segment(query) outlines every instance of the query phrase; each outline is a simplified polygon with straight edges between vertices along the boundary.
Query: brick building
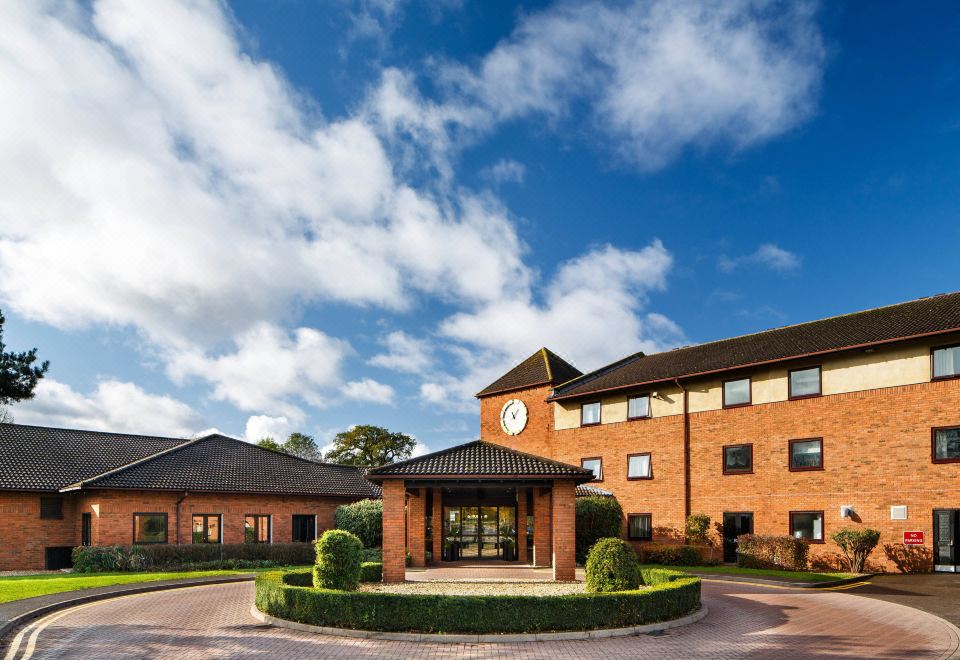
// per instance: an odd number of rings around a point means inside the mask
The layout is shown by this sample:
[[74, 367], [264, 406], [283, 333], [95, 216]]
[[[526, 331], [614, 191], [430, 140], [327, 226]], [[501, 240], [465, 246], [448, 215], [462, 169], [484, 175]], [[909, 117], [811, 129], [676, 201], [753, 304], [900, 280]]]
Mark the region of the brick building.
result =
[[810, 539], [813, 562], [835, 566], [840, 555], [828, 535], [842, 527], [871, 527], [883, 534], [870, 563], [878, 569], [960, 571], [960, 294], [954, 293], [649, 355], [637, 353], [585, 375], [551, 352], [543, 348], [480, 393], [482, 439], [594, 471], [594, 484], [616, 496], [625, 511], [624, 536], [638, 544], [680, 541], [688, 513], [704, 512], [721, 525], [715, 538], [728, 560], [735, 558], [735, 537], [741, 533], [792, 534]]
[[379, 494], [356, 468], [312, 462], [220, 435], [210, 435], [190, 440], [1, 424], [0, 435], [0, 570], [33, 570], [69, 566], [71, 548], [80, 545], [129, 545], [135, 543], [258, 543], [311, 541], [322, 531], [333, 527], [334, 510], [342, 504]]

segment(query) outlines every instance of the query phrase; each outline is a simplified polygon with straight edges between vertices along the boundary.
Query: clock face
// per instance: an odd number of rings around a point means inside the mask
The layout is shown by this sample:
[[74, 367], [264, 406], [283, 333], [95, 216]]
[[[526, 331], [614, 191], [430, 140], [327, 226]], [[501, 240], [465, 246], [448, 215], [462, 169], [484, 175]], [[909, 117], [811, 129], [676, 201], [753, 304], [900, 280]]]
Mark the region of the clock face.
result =
[[527, 409], [524, 403], [520, 400], [516, 399], [512, 399], [505, 404], [501, 412], [500, 420], [503, 431], [509, 435], [517, 435], [523, 431], [527, 423]]

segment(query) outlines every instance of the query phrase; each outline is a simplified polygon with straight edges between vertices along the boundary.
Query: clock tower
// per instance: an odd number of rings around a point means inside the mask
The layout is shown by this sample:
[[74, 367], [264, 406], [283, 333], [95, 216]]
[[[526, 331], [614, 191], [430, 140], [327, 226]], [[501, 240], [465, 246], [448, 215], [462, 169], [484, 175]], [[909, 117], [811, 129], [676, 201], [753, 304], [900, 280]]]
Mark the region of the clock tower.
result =
[[480, 438], [521, 451], [550, 458], [554, 452], [549, 439], [553, 430], [553, 415], [552, 404], [546, 402], [553, 388], [582, 375], [580, 371], [548, 349], [542, 348], [475, 395], [481, 401]]

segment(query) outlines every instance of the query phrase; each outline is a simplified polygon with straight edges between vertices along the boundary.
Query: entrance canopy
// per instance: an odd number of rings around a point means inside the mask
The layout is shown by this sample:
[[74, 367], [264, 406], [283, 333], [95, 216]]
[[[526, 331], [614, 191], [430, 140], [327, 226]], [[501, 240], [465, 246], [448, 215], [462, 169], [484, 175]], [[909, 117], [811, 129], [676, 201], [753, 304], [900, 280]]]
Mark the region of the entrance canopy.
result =
[[594, 479], [590, 470], [479, 440], [430, 454], [370, 470], [366, 478], [381, 484], [384, 504], [384, 581], [402, 581], [405, 576], [403, 564], [405, 550], [409, 552], [414, 566], [423, 566], [429, 549], [434, 562], [476, 558], [527, 562], [540, 567], [553, 565], [556, 579], [571, 580], [574, 574], [575, 521], [574, 500], [576, 486]]

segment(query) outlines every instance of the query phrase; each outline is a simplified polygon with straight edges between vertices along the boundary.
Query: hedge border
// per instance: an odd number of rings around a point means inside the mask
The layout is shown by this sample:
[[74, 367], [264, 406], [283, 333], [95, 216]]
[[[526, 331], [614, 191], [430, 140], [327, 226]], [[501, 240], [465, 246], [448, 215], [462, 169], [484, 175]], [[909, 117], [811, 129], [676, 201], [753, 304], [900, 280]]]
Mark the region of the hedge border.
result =
[[442, 634], [525, 634], [629, 628], [677, 619], [700, 609], [701, 578], [670, 570], [643, 568], [641, 572], [645, 589], [621, 592], [575, 594], [555, 596], [444, 595], [349, 592], [310, 588], [310, 571], [265, 572], [257, 576], [255, 606], [260, 612], [276, 618], [319, 627], [397, 633]]

